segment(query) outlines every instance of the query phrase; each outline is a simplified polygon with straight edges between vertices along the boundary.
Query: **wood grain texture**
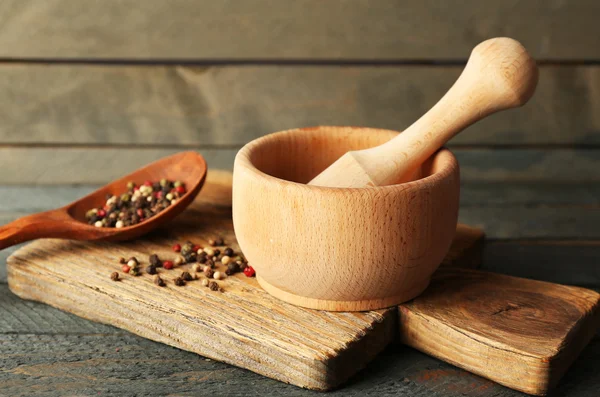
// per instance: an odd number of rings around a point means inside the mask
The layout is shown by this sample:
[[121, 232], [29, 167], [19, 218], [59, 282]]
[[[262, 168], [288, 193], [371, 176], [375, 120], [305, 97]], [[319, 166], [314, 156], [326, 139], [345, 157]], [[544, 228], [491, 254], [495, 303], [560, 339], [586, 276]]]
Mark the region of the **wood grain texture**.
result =
[[400, 341], [422, 351], [512, 388], [536, 395], [546, 395], [558, 382], [567, 369], [595, 334], [600, 324], [600, 294], [590, 290], [464, 269], [443, 269], [436, 273], [429, 289], [416, 300], [399, 306]]
[[[69, 332], [50, 334], [0, 334], [0, 356], [4, 368], [0, 375], [4, 395], [12, 397], [28, 397], [34, 395], [50, 397], [101, 395], [142, 395], [147, 396], [184, 395], [271, 396], [314, 397], [318, 393], [266, 378], [252, 372], [238, 368], [129, 334], [78, 334]], [[341, 389], [329, 392], [328, 396], [358, 397], [371, 396], [462, 397], [524, 397], [525, 395], [440, 361], [403, 345], [394, 345], [382, 352], [368, 367]], [[600, 379], [597, 374], [598, 356], [600, 352], [600, 339], [596, 338], [584, 351], [558, 387], [556, 395], [574, 397], [596, 397]], [[48, 310], [55, 310], [48, 306], [32, 303]]]
[[[385, 308], [415, 298], [427, 287], [431, 276], [446, 255], [456, 232], [459, 198], [459, 172], [455, 157], [447, 150], [440, 150], [420, 167], [412, 170], [412, 180], [406, 184], [343, 189], [314, 186], [305, 183], [311, 181], [344, 153], [371, 148], [399, 138], [395, 131], [345, 127], [315, 127], [278, 132], [252, 141], [241, 149], [236, 157], [233, 176], [233, 221], [238, 243], [256, 270], [259, 283], [269, 293], [289, 303], [313, 309], [339, 311], [359, 311]], [[315, 246], [321, 254], [323, 262], [315, 258]]]
[[[167, 288], [161, 289], [152, 283], [151, 276], [129, 277], [118, 283], [111, 281], [108, 275], [119, 268], [118, 257], [134, 255], [144, 259], [150, 253], [157, 252], [162, 256], [173, 256], [170, 246], [173, 242], [191, 239], [201, 244], [214, 235], [222, 235], [231, 246], [237, 248], [231, 225], [231, 177], [229, 173], [213, 172], [195, 205], [164, 229], [144, 240], [116, 245], [112, 243], [83, 243], [53, 240], [41, 240], [26, 246], [9, 259], [9, 284], [12, 291], [22, 298], [42, 301], [85, 318], [113, 325], [154, 340], [240, 366], [270, 377], [304, 387], [316, 389], [328, 389], [337, 386], [366, 364], [392, 340], [395, 325], [393, 309], [360, 313], [336, 313], [312, 311], [285, 304], [263, 292], [255, 281], [238, 274], [220, 282], [226, 292], [214, 293], [194, 281], [179, 289], [169, 281], [181, 272], [181, 268], [162, 274], [169, 282]], [[460, 250], [453, 249], [449, 260], [459, 264]], [[475, 236], [480, 233], [461, 226], [462, 230]]]
[[[183, 66], [127, 66], [0, 63], [0, 116], [4, 122], [0, 126], [0, 143], [23, 144], [57, 144], [212, 145], [242, 145], [259, 136], [280, 130], [317, 125], [351, 125], [398, 130], [405, 129], [435, 104], [459, 76], [463, 66], [332, 66], [288, 65], [187, 67]], [[468, 129], [452, 140], [451, 144], [495, 145], [508, 144], [600, 144], [600, 118], [595, 110], [600, 102], [600, 66], [586, 66], [541, 66], [537, 93], [528, 105], [519, 111], [493, 115]]]
[[[0, 12], [3, 29], [0, 39], [0, 57], [16, 58], [167, 59], [205, 60], [216, 59], [319, 59], [350, 60], [465, 59], [474, 45], [489, 37], [500, 36], [515, 37], [533, 51], [534, 56], [543, 59], [599, 59], [600, 54], [592, 39], [600, 33], [595, 17], [600, 12], [599, 4], [593, 0], [548, 3], [543, 0], [486, 1], [462, 0], [449, 5], [433, 0], [400, 2], [393, 0], [384, 0], [374, 3], [367, 0], [335, 0], [324, 3], [317, 0], [300, 0], [289, 3], [273, 0], [220, 1], [166, 0], [152, 0], [142, 9], [137, 9], [134, 1], [50, 0], [41, 5], [32, 0], [11, 0], [3, 2]], [[59, 22], [66, 19], [68, 24]]]

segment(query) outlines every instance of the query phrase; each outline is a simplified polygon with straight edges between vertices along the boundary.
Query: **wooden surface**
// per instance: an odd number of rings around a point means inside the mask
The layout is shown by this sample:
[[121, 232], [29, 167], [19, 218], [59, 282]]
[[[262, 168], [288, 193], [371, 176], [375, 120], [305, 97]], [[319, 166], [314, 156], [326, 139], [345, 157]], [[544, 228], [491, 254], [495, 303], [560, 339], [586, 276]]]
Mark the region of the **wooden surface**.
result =
[[[306, 396], [319, 394], [275, 381], [251, 372], [212, 360], [207, 361], [195, 354], [150, 341], [113, 327], [91, 322], [40, 303], [21, 300], [8, 291], [4, 263], [7, 254], [6, 250], [0, 252], [0, 360], [3, 364], [0, 380], [4, 387], [0, 395], [13, 396], [41, 395], [46, 396], [114, 394], [119, 395], [141, 394], [155, 396], [168, 394], [191, 395], [273, 395]], [[581, 205], [580, 217], [587, 217], [598, 196], [594, 194], [593, 185], [570, 184], [571, 192], [556, 185], [486, 184], [462, 189], [463, 211], [474, 205], [480, 205], [477, 214], [485, 218], [497, 237], [502, 224], [508, 236], [522, 226], [530, 236], [555, 236], [553, 240], [491, 239], [484, 246], [483, 265], [485, 270], [560, 283], [579, 285], [600, 290], [600, 275], [597, 264], [600, 247], [594, 240], [574, 241], [576, 230], [569, 231], [547, 218], [548, 230], [541, 231], [531, 225], [526, 217], [513, 227], [512, 222], [519, 222], [518, 218], [503, 219], [515, 211], [525, 216], [541, 203], [574, 209], [568, 205]], [[328, 393], [334, 396], [369, 396], [396, 395], [424, 396], [515, 397], [525, 395], [445, 363], [403, 345], [392, 345], [377, 356], [374, 361], [350, 380], [342, 389]], [[91, 191], [94, 187], [58, 185], [33, 187], [0, 186], [0, 213], [9, 219], [16, 212], [23, 214], [63, 205]], [[595, 337], [557, 386], [554, 396], [595, 397], [600, 383], [597, 369], [600, 364], [600, 337]]]
[[256, 269], [260, 285], [269, 293], [287, 302], [314, 309], [340, 311], [353, 311], [385, 308], [414, 298], [426, 288], [431, 276], [445, 256], [456, 232], [459, 192], [459, 172], [455, 157], [447, 150], [441, 150], [412, 174], [422, 177], [404, 185], [378, 186], [368, 189], [335, 189], [305, 185], [345, 153], [373, 147], [398, 138], [395, 131], [358, 128], [321, 127], [283, 131], [253, 141], [240, 150], [235, 161], [233, 189], [233, 220], [238, 241], [246, 256]]
[[600, 327], [600, 294], [591, 290], [471, 270], [446, 268], [436, 273], [429, 288], [417, 299], [399, 306], [399, 335], [402, 342], [421, 351], [512, 388], [536, 395], [545, 395], [553, 388]]
[[[0, 143], [15, 145], [103, 146], [132, 144], [136, 148], [142, 145], [158, 148], [165, 146], [223, 148], [240, 145], [265, 134], [286, 129], [317, 125], [351, 125], [402, 130], [414, 122], [437, 102], [459, 76], [465, 65], [399, 65], [395, 66], [361, 65], [140, 65], [0, 63], [0, 115], [4, 121], [0, 127]], [[599, 145], [600, 120], [595, 112], [600, 98], [600, 66], [595, 64], [581, 65], [541, 65], [537, 93], [523, 110], [493, 115], [468, 129], [453, 139], [451, 145], [497, 146], [508, 145]], [[470, 48], [459, 54], [467, 59]]]
[[[135, 256], [144, 261], [153, 252], [164, 258], [175, 256], [170, 248], [174, 242], [191, 240], [205, 246], [207, 240], [221, 235], [234, 249], [238, 249], [231, 221], [231, 176], [226, 173], [216, 173], [206, 187], [196, 204], [160, 232], [154, 233], [150, 238], [128, 243], [89, 243], [55, 240], [39, 240], [21, 249], [8, 259], [8, 280], [11, 291], [22, 298], [43, 302], [85, 318], [116, 326], [147, 338], [245, 368], [272, 378], [310, 389], [327, 390], [338, 386], [363, 367], [392, 340], [395, 333], [395, 309], [356, 313], [334, 313], [309, 310], [286, 304], [266, 294], [253, 279], [240, 274], [219, 282], [225, 292], [212, 292], [195, 280], [180, 288], [173, 285], [172, 279], [192, 266], [186, 265], [174, 270], [160, 272], [168, 285], [164, 288], [157, 287], [148, 273], [136, 278], [122, 273], [122, 281], [114, 282], [108, 276], [121, 268], [117, 258]], [[475, 230], [460, 225], [459, 244], [449, 253], [446, 266], [459, 264], [462, 253], [473, 247], [467, 241], [478, 242], [480, 234]]]
[[[600, 289], [600, 275], [597, 259], [600, 254], [599, 120], [596, 113], [599, 91], [597, 1], [493, 0], [460, 0], [449, 6], [435, 0], [332, 1], [265, 2], [251, 1], [147, 1], [142, 9], [127, 1], [11, 0], [0, 2], [0, 118], [0, 222], [66, 204], [101, 185], [157, 158], [191, 148], [202, 152], [211, 168], [231, 168], [236, 150], [251, 139], [272, 131], [321, 124], [403, 129], [433, 105], [459, 75], [473, 45], [490, 37], [502, 35], [518, 38], [541, 63], [538, 93], [522, 111], [497, 114], [468, 129], [450, 143], [461, 165], [461, 222], [484, 227], [488, 236], [483, 257], [485, 267], [491, 271]], [[143, 394], [147, 395], [188, 394], [309, 395], [305, 391], [223, 364], [202, 361], [197, 356], [69, 316], [47, 306], [19, 300], [7, 292], [0, 300], [0, 349], [7, 372], [0, 372], [7, 395], [50, 395]], [[407, 348], [398, 347], [387, 350], [337, 395], [516, 396], [514, 392]], [[596, 338], [561, 382], [555, 395], [596, 397], [599, 346]], [[90, 358], [98, 351], [106, 352], [106, 346], [123, 348], [99, 360]], [[6, 279], [5, 267], [0, 264], [0, 282]], [[1, 263], [12, 250], [0, 251]], [[74, 348], [85, 340], [85, 349]]]
[[276, 60], [280, 59], [371, 60], [441, 59], [452, 60], [460, 58], [477, 43], [493, 36], [513, 36], [520, 40], [540, 59], [567, 59], [600, 58], [600, 53], [594, 41], [600, 32], [595, 19], [600, 10], [595, 0], [581, 0], [573, 2], [534, 0], [489, 1], [463, 0], [444, 5], [435, 0], [398, 2], [393, 0], [380, 0], [375, 3], [367, 0], [330, 0], [325, 3], [318, 0], [300, 0], [289, 3], [273, 0], [220, 1], [200, 0], [152, 0], [141, 10], [134, 1], [62, 0], [47, 1], [41, 6], [34, 0], [5, 0], [0, 9], [0, 22], [4, 28], [0, 37], [0, 56], [7, 58], [134, 59], [181, 59], [190, 60], [243, 59]]

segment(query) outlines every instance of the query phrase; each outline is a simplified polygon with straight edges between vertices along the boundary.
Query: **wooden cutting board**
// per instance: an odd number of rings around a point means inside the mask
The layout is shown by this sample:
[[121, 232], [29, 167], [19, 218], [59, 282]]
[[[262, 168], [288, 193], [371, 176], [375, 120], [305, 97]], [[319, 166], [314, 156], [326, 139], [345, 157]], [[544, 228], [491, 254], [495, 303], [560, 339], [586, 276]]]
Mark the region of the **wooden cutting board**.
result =
[[532, 280], [467, 269], [442, 268], [436, 272], [428, 289], [416, 299], [399, 306], [399, 335], [402, 342], [423, 352], [514, 389], [537, 395], [545, 395], [559, 380], [594, 335], [600, 324], [600, 294], [587, 289]]
[[[144, 337], [250, 370], [272, 378], [306, 388], [324, 390], [335, 388], [362, 368], [395, 338], [397, 309], [389, 309], [357, 313], [339, 313], [316, 311], [293, 306], [273, 298], [261, 289], [255, 279], [239, 274], [220, 282], [225, 292], [214, 292], [193, 280], [183, 287], [174, 286], [172, 280], [191, 265], [161, 272], [168, 285], [162, 288], [153, 284], [152, 276], [145, 274], [135, 277], [121, 273], [123, 280], [116, 283], [109, 278], [111, 272], [120, 270], [119, 257], [135, 256], [147, 263], [148, 254], [156, 253], [165, 258], [175, 256], [170, 247], [175, 243], [190, 240], [204, 246], [209, 238], [222, 235], [228, 245], [237, 250], [231, 219], [231, 174], [213, 171], [208, 174], [206, 185], [194, 205], [166, 227], [141, 240], [128, 243], [89, 243], [55, 240], [39, 240], [20, 249], [8, 259], [8, 285], [14, 293], [25, 299], [40, 301], [91, 320], [113, 325]], [[459, 225], [457, 236], [444, 264], [448, 266], [472, 266], [479, 263], [481, 230]]]
[[39, 240], [17, 251], [8, 260], [9, 288], [21, 298], [40, 301], [91, 320], [110, 324], [147, 338], [251, 370], [272, 378], [310, 389], [329, 390], [338, 386], [363, 367], [396, 337], [399, 325], [401, 341], [424, 352], [510, 387], [530, 393], [543, 395], [554, 385], [593, 335], [600, 320], [599, 295], [593, 291], [460, 268], [474, 268], [480, 263], [483, 234], [479, 229], [458, 225], [456, 237], [442, 267], [435, 273], [431, 286], [418, 298], [397, 308], [358, 313], [339, 313], [316, 311], [286, 304], [265, 293], [254, 280], [239, 274], [221, 282], [224, 292], [212, 292], [195, 280], [182, 287], [173, 286], [172, 280], [187, 266], [161, 273], [168, 284], [164, 289], [153, 284], [149, 275], [125, 276], [121, 282], [110, 281], [109, 273], [120, 270], [117, 258], [133, 256], [146, 260], [151, 252], [166, 258], [175, 254], [169, 249], [173, 243], [188, 240], [203, 244], [211, 237], [223, 236], [229, 245], [237, 249], [231, 221], [231, 174], [212, 171], [197, 202], [167, 227], [141, 240], [128, 243], [83, 243], [55, 240]]

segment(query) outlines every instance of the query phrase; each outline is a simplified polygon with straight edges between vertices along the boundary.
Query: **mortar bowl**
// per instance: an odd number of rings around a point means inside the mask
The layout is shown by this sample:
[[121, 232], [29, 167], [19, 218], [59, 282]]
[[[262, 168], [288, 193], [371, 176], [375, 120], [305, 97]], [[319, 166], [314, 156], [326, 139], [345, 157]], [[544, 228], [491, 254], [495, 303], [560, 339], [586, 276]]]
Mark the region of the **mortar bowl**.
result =
[[256, 271], [259, 284], [270, 294], [292, 304], [315, 309], [334, 311], [358, 311], [378, 309], [400, 304], [417, 296], [428, 286], [431, 276], [446, 255], [455, 234], [459, 201], [459, 167], [454, 155], [447, 149], [439, 150], [416, 171], [412, 181], [395, 185], [360, 188], [333, 188], [305, 185], [347, 151], [363, 149], [379, 145], [393, 138], [398, 132], [369, 128], [324, 126], [277, 132], [254, 140], [240, 150], [235, 159], [233, 183], [233, 219], [236, 236], [242, 252]]

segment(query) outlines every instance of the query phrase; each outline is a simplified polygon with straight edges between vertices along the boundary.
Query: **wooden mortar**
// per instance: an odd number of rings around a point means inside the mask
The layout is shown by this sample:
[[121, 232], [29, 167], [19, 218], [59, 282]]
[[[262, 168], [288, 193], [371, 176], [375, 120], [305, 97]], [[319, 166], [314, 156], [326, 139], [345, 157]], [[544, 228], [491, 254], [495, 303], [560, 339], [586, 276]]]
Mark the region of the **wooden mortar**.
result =
[[334, 311], [357, 311], [377, 309], [396, 305], [416, 297], [428, 286], [431, 277], [449, 248], [456, 229], [459, 199], [459, 167], [454, 155], [447, 149], [439, 150], [417, 170], [413, 181], [395, 185], [359, 188], [336, 188], [305, 185], [346, 152], [377, 146], [397, 136], [395, 131], [352, 127], [314, 127], [274, 133], [252, 141], [241, 149], [235, 159], [233, 189], [233, 217], [235, 232], [240, 246], [250, 263], [256, 270], [259, 283], [267, 292], [289, 303], [310, 308]]

